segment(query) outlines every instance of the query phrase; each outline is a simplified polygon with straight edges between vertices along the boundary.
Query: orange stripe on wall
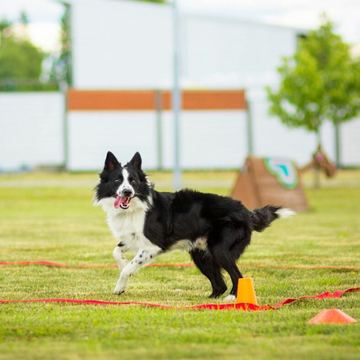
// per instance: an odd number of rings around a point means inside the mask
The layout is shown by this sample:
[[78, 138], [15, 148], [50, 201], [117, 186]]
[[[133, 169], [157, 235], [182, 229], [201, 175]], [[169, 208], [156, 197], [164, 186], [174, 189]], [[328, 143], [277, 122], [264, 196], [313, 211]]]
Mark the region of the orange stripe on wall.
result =
[[[137, 110], [156, 110], [156, 91], [151, 90], [77, 90], [72, 89], [68, 91], [68, 110], [73, 111], [88, 111]], [[242, 90], [184, 90], [182, 96], [182, 110], [242, 110], [246, 109], [246, 103], [245, 92]], [[171, 91], [162, 91], [162, 110], [171, 110]]]
[[101, 111], [108, 110], [106, 111], [116, 110], [153, 110], [155, 107], [155, 92], [151, 90], [139, 90], [134, 91], [124, 90], [113, 90], [115, 91], [107, 90], [72, 90], [74, 89], [68, 91], [68, 110], [73, 111], [88, 111], [95, 110]]
[[[242, 110], [246, 109], [246, 103], [245, 92], [242, 90], [185, 90], [182, 94], [182, 109], [187, 110]], [[171, 91], [163, 91], [163, 105], [164, 109], [169, 110], [171, 109]]]

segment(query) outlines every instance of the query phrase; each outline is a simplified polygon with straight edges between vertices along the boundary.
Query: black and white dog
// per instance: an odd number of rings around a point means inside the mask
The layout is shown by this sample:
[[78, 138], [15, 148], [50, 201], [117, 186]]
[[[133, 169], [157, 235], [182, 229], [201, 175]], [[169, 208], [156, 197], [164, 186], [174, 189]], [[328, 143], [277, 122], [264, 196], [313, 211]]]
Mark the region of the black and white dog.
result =
[[[232, 282], [232, 288], [227, 300], [235, 299], [238, 279], [243, 276], [235, 263], [250, 242], [252, 231], [261, 231], [270, 225], [273, 220], [293, 214], [291, 210], [274, 206], [267, 206], [251, 211], [244, 207], [240, 202], [227, 197], [188, 190], [183, 190], [173, 193], [155, 191], [141, 167], [142, 160], [138, 151], [125, 166], [121, 165], [112, 153], [108, 151], [104, 167], [100, 175], [100, 182], [96, 188], [96, 199], [107, 214], [107, 222], [118, 243], [112, 253], [121, 271], [113, 293], [120, 294], [125, 291], [129, 277], [159, 254], [184, 244], [197, 267], [211, 281], [212, 291], [210, 297], [218, 297], [226, 291], [227, 287], [221, 273], [223, 268], [229, 274]], [[130, 262], [123, 260], [123, 253], [129, 250], [136, 254]]]

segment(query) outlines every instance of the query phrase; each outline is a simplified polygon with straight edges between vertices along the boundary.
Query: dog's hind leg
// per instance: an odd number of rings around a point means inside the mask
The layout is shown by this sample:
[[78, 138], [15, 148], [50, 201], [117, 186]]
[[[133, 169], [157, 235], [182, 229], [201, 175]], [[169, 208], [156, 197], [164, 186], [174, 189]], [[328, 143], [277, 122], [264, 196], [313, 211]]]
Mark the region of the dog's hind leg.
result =
[[123, 268], [121, 272], [114, 291], [115, 294], [119, 295], [125, 291], [128, 281], [129, 277], [133, 275], [136, 271], [151, 261], [155, 256], [161, 252], [161, 248], [154, 245], [154, 247], [149, 249], [140, 249], [136, 254], [134, 258]]
[[222, 276], [220, 267], [214, 260], [212, 256], [209, 252], [203, 250], [195, 249], [189, 252], [195, 264], [204, 275], [210, 280], [212, 287], [212, 292], [209, 298], [215, 298], [220, 296], [226, 291], [227, 287]]
[[227, 300], [235, 300], [237, 292], [238, 280], [243, 277], [236, 263], [237, 259], [238, 259], [248, 243], [250, 242], [250, 233], [246, 229], [240, 228], [224, 228], [220, 235], [220, 241], [211, 249], [213, 257], [220, 267], [224, 269], [229, 275], [231, 279], [232, 283], [232, 288], [228, 297], [227, 296]]
[[214, 249], [214, 257], [220, 266], [226, 271], [227, 271], [230, 276], [232, 283], [232, 288], [228, 297], [226, 298], [229, 300], [235, 300], [236, 295], [237, 291], [238, 280], [243, 277], [241, 273], [236, 264], [235, 260], [233, 260], [229, 254], [224, 253], [223, 254], [222, 249]]

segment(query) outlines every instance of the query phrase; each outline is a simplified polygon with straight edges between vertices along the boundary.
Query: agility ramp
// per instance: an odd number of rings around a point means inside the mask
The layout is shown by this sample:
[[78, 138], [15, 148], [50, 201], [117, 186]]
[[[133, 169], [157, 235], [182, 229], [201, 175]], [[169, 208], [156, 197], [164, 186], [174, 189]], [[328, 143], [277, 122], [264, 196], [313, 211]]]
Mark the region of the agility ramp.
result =
[[294, 162], [286, 158], [264, 157], [264, 158], [249, 156], [246, 160], [243, 170], [238, 175], [236, 181], [231, 193], [232, 197], [243, 202], [245, 206], [252, 209], [270, 204], [289, 208], [295, 211], [307, 211], [308, 205], [301, 181], [300, 173]]

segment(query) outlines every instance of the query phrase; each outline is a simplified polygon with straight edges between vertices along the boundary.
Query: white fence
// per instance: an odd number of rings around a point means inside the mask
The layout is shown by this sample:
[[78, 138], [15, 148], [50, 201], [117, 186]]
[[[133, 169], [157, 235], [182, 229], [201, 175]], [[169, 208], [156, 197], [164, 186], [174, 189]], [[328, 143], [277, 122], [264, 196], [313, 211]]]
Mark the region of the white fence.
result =
[[[75, 170], [98, 169], [103, 162], [106, 152], [110, 150], [117, 154], [122, 161], [128, 161], [135, 152], [139, 151], [143, 156], [144, 166], [148, 168], [158, 168], [160, 164], [158, 162], [157, 144], [158, 138], [155, 112], [144, 111], [138, 112], [131, 111], [91, 112], [74, 112], [69, 113], [69, 168]], [[182, 143], [181, 150], [181, 160], [184, 168], [222, 168], [239, 167], [246, 155], [246, 120], [244, 111], [184, 111], [182, 115], [181, 134]], [[173, 137], [172, 112], [163, 112], [161, 126], [162, 150], [160, 156], [164, 168], [171, 169], [173, 162]]]
[[[59, 93], [0, 93], [0, 170], [14, 170], [24, 167], [32, 168], [41, 165], [59, 166], [65, 163], [63, 122], [64, 114], [64, 96]], [[156, 113], [149, 111], [134, 112], [130, 111], [115, 111], [113, 112], [71, 112], [68, 116], [68, 164], [70, 170], [98, 170], [102, 165], [107, 150], [112, 150], [123, 160], [127, 160], [137, 150], [143, 154], [145, 168], [158, 168]], [[241, 111], [184, 111], [182, 117], [182, 151], [181, 155], [183, 168], [239, 168], [244, 161], [247, 146], [245, 113]], [[266, 112], [266, 104], [255, 97], [253, 101], [253, 125], [255, 154], [263, 156], [287, 156], [302, 164], [308, 161], [315, 146], [314, 136], [298, 129], [288, 129], [281, 125], [277, 119], [268, 119]], [[360, 166], [360, 118], [343, 125], [340, 131], [342, 166]], [[165, 110], [162, 121], [162, 150], [161, 155], [163, 166], [168, 169], [172, 167], [173, 154], [172, 113]], [[322, 130], [324, 146], [330, 157], [334, 160], [334, 130], [328, 123]]]
[[45, 165], [58, 166], [64, 163], [63, 134], [64, 98], [62, 94], [54, 92], [49, 93], [37, 92], [32, 93], [0, 93], [0, 170], [13, 170], [21, 168], [31, 168], [36, 166]]

